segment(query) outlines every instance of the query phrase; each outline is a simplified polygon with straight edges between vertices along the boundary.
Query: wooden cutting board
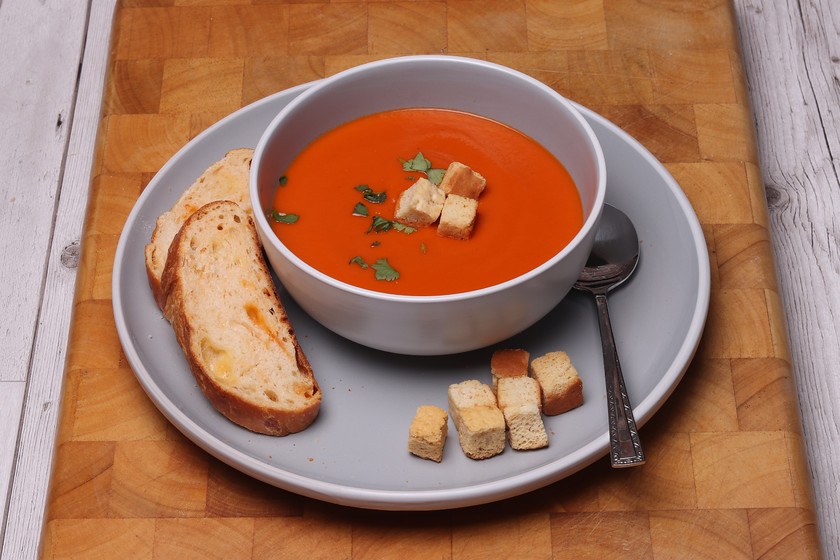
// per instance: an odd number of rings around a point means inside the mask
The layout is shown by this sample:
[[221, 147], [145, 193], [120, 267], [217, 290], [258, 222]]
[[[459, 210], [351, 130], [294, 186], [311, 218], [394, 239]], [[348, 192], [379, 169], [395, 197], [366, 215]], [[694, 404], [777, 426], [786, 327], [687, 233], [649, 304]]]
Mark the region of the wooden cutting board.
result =
[[[401, 2], [242, 0], [124, 0], [117, 10], [110, 65], [82, 250], [56, 454], [42, 552], [44, 558], [606, 558], [816, 558], [820, 556], [809, 480], [749, 105], [731, 5], [722, 0], [470, 0]], [[523, 496], [482, 506], [439, 512], [388, 513], [337, 506], [291, 494], [245, 476], [200, 450], [168, 423], [142, 391], [120, 348], [111, 305], [111, 272], [119, 235], [131, 208], [156, 171], [185, 143], [218, 119], [264, 96], [372, 60], [402, 54], [448, 53], [486, 59], [522, 70], [609, 119], [638, 139], [668, 168], [687, 194], [704, 228], [712, 266], [711, 304], [706, 331], [692, 365], [668, 402], [641, 430], [649, 461], [639, 469], [612, 470], [606, 457], [569, 478]]]

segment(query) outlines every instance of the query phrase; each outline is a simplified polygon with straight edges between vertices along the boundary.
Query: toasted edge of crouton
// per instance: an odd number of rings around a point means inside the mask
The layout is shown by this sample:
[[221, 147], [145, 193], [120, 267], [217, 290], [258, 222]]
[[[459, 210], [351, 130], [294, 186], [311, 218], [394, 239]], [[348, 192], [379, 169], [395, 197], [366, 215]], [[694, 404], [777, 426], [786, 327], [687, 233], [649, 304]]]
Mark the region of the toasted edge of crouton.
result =
[[473, 231], [477, 212], [478, 204], [477, 200], [456, 195], [447, 195], [440, 216], [440, 221], [438, 226], [437, 233], [440, 236], [463, 240], [469, 239]]
[[442, 408], [432, 405], [421, 405], [417, 410], [409, 429], [408, 451], [419, 457], [437, 462], [441, 462], [448, 429], [448, 415]]
[[413, 227], [423, 227], [433, 224], [439, 217], [445, 202], [446, 194], [426, 178], [420, 178], [413, 184], [399, 195], [397, 201], [395, 209], [395, 219], [400, 222]]
[[468, 166], [459, 162], [454, 162], [449, 165], [439, 186], [443, 192], [448, 195], [452, 194], [472, 199], [477, 199], [483, 191], [486, 185], [485, 177], [474, 171]]
[[543, 413], [547, 415], [554, 415], [562, 413], [577, 407], [583, 404], [582, 381], [566, 352], [556, 351], [536, 358], [531, 363], [531, 374], [539, 383], [542, 391]]
[[528, 376], [530, 355], [528, 351], [521, 349], [501, 349], [495, 351], [492, 356], [490, 364], [493, 390], [497, 392], [498, 382], [500, 378]]

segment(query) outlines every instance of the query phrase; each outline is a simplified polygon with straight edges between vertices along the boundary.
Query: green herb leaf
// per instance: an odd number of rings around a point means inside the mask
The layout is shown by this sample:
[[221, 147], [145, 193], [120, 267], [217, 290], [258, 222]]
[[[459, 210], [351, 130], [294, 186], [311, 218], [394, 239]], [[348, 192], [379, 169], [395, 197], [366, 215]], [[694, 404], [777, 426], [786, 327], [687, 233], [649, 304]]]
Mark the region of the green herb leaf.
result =
[[287, 214], [281, 213], [274, 209], [270, 212], [270, 217], [275, 221], [281, 223], [285, 223], [292, 224], [298, 221], [299, 216], [295, 214]]
[[365, 193], [371, 191], [372, 189], [367, 185], [359, 185], [355, 187], [355, 190]]
[[352, 213], [353, 215], [358, 216], [367, 217], [369, 214], [368, 210], [364, 203], [360, 202], [356, 204]]
[[434, 184], [439, 186], [442, 181], [446, 170], [444, 169], [429, 169], [427, 173], [428, 180]]
[[375, 270], [375, 278], [378, 280], [392, 281], [399, 278], [399, 273], [388, 263], [387, 258], [377, 259], [377, 262], [369, 266]]
[[400, 232], [409, 234], [417, 231], [417, 228], [403, 224], [402, 223], [386, 219], [378, 215], [374, 215], [372, 218], [372, 222], [370, 227], [367, 231], [368, 234], [372, 232], [378, 233], [387, 231], [394, 229]]
[[418, 152], [416, 156], [412, 160], [406, 161], [401, 160], [403, 164], [403, 171], [417, 171], [424, 172], [428, 171], [431, 167], [431, 162], [423, 156], [422, 152]]
[[375, 241], [369, 245], [372, 247], [376, 247], [382, 244], [381, 243], [380, 241]]
[[420, 246], [422, 254], [426, 254], [427, 251], [425, 243], [421, 242], [421, 246]]
[[368, 266], [359, 255], [350, 260], [348, 264], [357, 264], [361, 266], [363, 270], [364, 269], [368, 268]]
[[387, 200], [387, 196], [385, 191], [375, 192], [371, 190], [365, 192], [363, 196], [365, 200], [374, 203], [383, 203]]
[[287, 183], [288, 178], [284, 175], [279, 178], [278, 182], [281, 187], [286, 185]]
[[417, 231], [417, 228], [393, 221], [392, 224], [393, 228], [400, 232], [407, 233], [412, 233]]
[[370, 233], [372, 231], [378, 233], [390, 230], [395, 223], [390, 220], [388, 220], [377, 215], [372, 216], [372, 222], [370, 227], [366, 233]]

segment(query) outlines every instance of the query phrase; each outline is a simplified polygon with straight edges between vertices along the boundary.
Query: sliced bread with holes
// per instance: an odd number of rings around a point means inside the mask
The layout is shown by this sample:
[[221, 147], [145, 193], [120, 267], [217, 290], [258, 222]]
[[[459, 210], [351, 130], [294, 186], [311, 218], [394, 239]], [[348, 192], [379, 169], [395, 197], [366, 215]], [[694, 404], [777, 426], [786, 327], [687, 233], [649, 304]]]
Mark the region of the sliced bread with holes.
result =
[[207, 168], [197, 180], [184, 192], [171, 209], [158, 218], [150, 242], [145, 248], [145, 260], [148, 280], [156, 302], [163, 309], [163, 296], [161, 286], [161, 279], [170, 244], [180, 228], [190, 215], [203, 205], [218, 200], [229, 200], [235, 202], [248, 213], [252, 212], [249, 193], [249, 173], [254, 150], [247, 148], [230, 150], [224, 157]]
[[165, 315], [171, 324], [197, 383], [213, 406], [232, 421], [255, 432], [280, 436], [303, 430], [318, 416], [322, 396], [310, 365], [300, 346], [277, 294], [252, 221], [248, 213], [232, 201], [216, 201], [203, 206], [187, 219], [171, 243], [162, 276]]

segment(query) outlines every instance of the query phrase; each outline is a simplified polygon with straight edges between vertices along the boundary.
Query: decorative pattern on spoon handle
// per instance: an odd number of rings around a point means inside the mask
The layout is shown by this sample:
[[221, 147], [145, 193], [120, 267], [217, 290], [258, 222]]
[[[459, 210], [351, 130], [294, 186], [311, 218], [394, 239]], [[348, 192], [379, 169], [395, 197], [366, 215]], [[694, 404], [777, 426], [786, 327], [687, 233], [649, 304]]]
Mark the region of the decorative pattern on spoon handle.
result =
[[612, 330], [607, 302], [606, 294], [595, 294], [602, 339], [606, 386], [610, 442], [610, 452], [611, 464], [615, 468], [643, 465], [645, 458], [622, 373]]

